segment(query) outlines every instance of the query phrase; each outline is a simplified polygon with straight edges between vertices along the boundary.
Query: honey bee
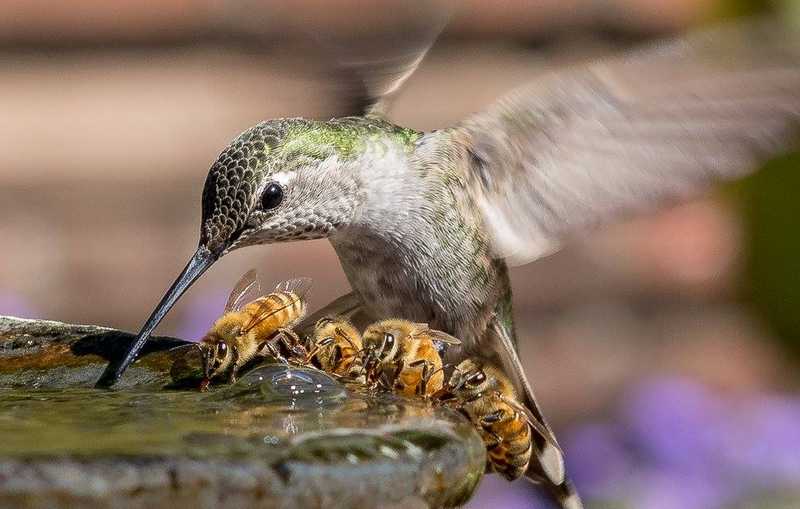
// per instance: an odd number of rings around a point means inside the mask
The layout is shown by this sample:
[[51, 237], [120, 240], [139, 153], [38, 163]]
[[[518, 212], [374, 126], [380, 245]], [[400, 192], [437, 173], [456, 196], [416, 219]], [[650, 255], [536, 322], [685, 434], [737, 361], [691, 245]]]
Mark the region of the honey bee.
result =
[[289, 328], [302, 319], [306, 311], [305, 297], [312, 283], [309, 278], [292, 279], [279, 284], [267, 295], [262, 294], [255, 270], [251, 270], [242, 277], [231, 292], [222, 316], [217, 320], [199, 344], [202, 351], [204, 378], [200, 390], [205, 390], [212, 379], [229, 372], [229, 383], [235, 382], [238, 369], [258, 355], [270, 355], [285, 362], [286, 356], [304, 358], [307, 354], [299, 337]]
[[550, 432], [525, 406], [518, 402], [516, 393], [510, 380], [498, 369], [489, 365], [482, 365], [470, 358], [461, 362], [454, 370], [445, 387], [435, 396], [444, 402], [453, 402], [456, 408], [466, 416], [479, 431], [487, 447], [487, 470], [495, 472], [510, 480], [516, 479], [527, 472], [532, 481], [545, 481], [547, 477], [528, 471], [533, 451], [536, 447], [541, 469], [563, 470], [562, 454]]
[[366, 383], [373, 386], [379, 385], [405, 396], [429, 396], [442, 388], [444, 380], [441, 352], [447, 344], [460, 344], [459, 340], [441, 331], [430, 329], [427, 324], [416, 323], [399, 319], [390, 319], [377, 322], [367, 327], [363, 335], [364, 353], [364, 367]]
[[308, 361], [315, 360], [317, 365], [327, 373], [356, 380], [361, 376], [363, 371], [361, 358], [362, 348], [362, 338], [358, 330], [346, 319], [342, 317], [324, 317], [316, 322], [309, 344]]

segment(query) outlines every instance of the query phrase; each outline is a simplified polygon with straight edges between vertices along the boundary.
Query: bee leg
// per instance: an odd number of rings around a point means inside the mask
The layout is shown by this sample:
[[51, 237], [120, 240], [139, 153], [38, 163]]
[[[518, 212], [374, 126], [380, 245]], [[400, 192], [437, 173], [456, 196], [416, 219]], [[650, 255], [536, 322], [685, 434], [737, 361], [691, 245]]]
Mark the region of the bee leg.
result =
[[379, 378], [376, 380], [375, 385], [376, 387], [380, 386], [381, 388], [386, 389], [391, 388], [391, 383], [390, 385], [389, 377], [386, 373], [382, 371], [380, 374]]
[[[302, 341], [298, 334], [291, 329], [287, 328], [279, 328], [278, 332], [282, 334], [281, 341], [288, 347], [292, 344], [298, 345], [302, 344]], [[290, 337], [293, 341], [291, 344], [289, 341]]]
[[[275, 339], [280, 343], [289, 354], [290, 357], [297, 357], [297, 347], [302, 344], [302, 341], [295, 331], [282, 327], [280, 327], [275, 335]], [[305, 349], [303, 353], [300, 357], [305, 357]]]
[[351, 339], [340, 327], [336, 327], [335, 329], [335, 333], [340, 337], [344, 339], [354, 350], [358, 350], [357, 346], [355, 344]]
[[306, 356], [305, 363], [309, 363], [318, 353], [322, 348], [330, 345], [334, 341], [334, 337], [325, 337], [320, 340], [315, 344], [311, 350], [309, 350]]
[[292, 359], [297, 363], [301, 365], [306, 365], [309, 363], [306, 360], [308, 356], [308, 352], [306, 348], [301, 345], [294, 345], [291, 349]]
[[332, 363], [332, 368], [334, 371], [337, 369], [338, 365], [342, 358], [342, 350], [340, 346], [339, 345], [335, 345], [333, 351], [331, 365]]
[[487, 450], [491, 450], [496, 448], [502, 444], [503, 440], [500, 436], [495, 433], [491, 432], [487, 432], [485, 436], [484, 435], [484, 440]]
[[402, 369], [402, 363], [396, 362], [393, 369], [391, 375], [387, 369], [381, 369], [380, 365], [376, 368], [380, 370], [380, 376], [378, 380], [378, 384], [382, 386], [386, 390], [391, 390], [396, 387], [396, 382], [398, 381], [399, 375]]
[[409, 366], [415, 368], [420, 367], [422, 371], [420, 379], [415, 389], [415, 394], [418, 396], [426, 396], [428, 382], [433, 374], [432, 369], [433, 366], [431, 362], [423, 359], [410, 363]]
[[286, 364], [287, 362], [281, 353], [274, 341], [271, 339], [263, 342], [259, 347], [260, 355], [270, 357], [282, 363]]
[[233, 348], [231, 353], [233, 357], [232, 365], [229, 373], [228, 380], [228, 384], [234, 384], [237, 380], [236, 376], [239, 368], [239, 361], [240, 359], [238, 351], [236, 348]]
[[404, 361], [397, 359], [393, 364], [393, 370], [390, 375], [385, 370], [383, 373], [385, 381], [385, 387], [390, 390], [393, 388], [403, 391], [404, 387], [399, 381], [400, 379], [400, 375], [402, 372], [405, 365]]
[[277, 352], [275, 347], [270, 340], [261, 342], [258, 349], [260, 355], [265, 356], [277, 357], [278, 352]]
[[302, 346], [302, 341], [298, 334], [288, 328], [278, 328], [278, 339], [293, 358], [305, 359], [307, 352]]

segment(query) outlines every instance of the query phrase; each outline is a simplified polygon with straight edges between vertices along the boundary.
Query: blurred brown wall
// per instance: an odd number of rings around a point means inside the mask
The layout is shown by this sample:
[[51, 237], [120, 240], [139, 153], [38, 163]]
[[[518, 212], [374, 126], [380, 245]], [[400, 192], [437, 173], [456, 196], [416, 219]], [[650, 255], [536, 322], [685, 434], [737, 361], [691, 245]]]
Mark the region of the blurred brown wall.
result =
[[[283, 116], [329, 117], [337, 111], [340, 86], [314, 69], [320, 59], [298, 35], [305, 21], [357, 28], [364, 19], [386, 19], [384, 3], [247, 1], [238, 3], [182, 1], [152, 3], [83, 1], [65, 3], [11, 1], [0, 3], [0, 237], [0, 313], [18, 313], [74, 322], [90, 322], [133, 330], [138, 327], [196, 246], [200, 195], [207, 169], [221, 149], [239, 132], [262, 119]], [[618, 387], [622, 379], [649, 363], [675, 357], [671, 369], [695, 370], [726, 384], [735, 378], [731, 373], [691, 364], [698, 351], [730, 353], [730, 345], [717, 340], [731, 330], [740, 331], [736, 349], [746, 361], [736, 365], [738, 381], [769, 378], [771, 353], [752, 347], [762, 328], [725, 307], [740, 267], [741, 243], [738, 217], [720, 201], [703, 201], [588, 236], [554, 257], [513, 271], [516, 309], [526, 362], [543, 388], [545, 405], [571, 405], [574, 411], [587, 405], [580, 383]], [[583, 0], [458, 2], [453, 22], [397, 100], [392, 117], [397, 123], [424, 130], [449, 125], [547, 70], [619, 50], [620, 32], [638, 36], [684, 25], [708, 13], [712, 0]], [[158, 330], [166, 334], [195, 334], [214, 319], [230, 287], [245, 270], [256, 266], [268, 282], [305, 274], [315, 280], [311, 307], [320, 306], [349, 288], [326, 240], [246, 249], [227, 256], [188, 293]], [[653, 325], [654, 314], [640, 311], [666, 303], [672, 326]], [[709, 320], [687, 319], [699, 305], [712, 311]], [[654, 349], [629, 350], [648, 338], [662, 341]], [[344, 14], [366, 6], [372, 10], [359, 17]], [[592, 362], [592, 356], [607, 358], [607, 363]], [[693, 334], [711, 339], [699, 343]]]

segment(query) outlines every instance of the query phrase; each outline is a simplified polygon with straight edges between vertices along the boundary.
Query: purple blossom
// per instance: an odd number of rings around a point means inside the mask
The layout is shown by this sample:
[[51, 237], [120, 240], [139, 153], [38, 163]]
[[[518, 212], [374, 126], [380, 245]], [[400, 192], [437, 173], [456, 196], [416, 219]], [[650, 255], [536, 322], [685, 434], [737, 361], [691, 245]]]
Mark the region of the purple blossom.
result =
[[609, 424], [587, 424], [570, 433], [563, 442], [568, 469], [576, 484], [580, 486], [585, 497], [605, 498], [608, 494], [608, 487], [617, 485], [631, 476], [635, 468], [632, 459], [624, 447], [619, 433], [619, 429]]
[[743, 403], [737, 406], [735, 414], [740, 424], [728, 437], [725, 458], [737, 475], [750, 477], [753, 481], [766, 487], [777, 484], [800, 484], [800, 399], [783, 396], [767, 396]]
[[221, 315], [230, 291], [221, 288], [214, 291], [204, 293], [189, 300], [176, 334], [178, 338], [194, 341], [199, 341], [206, 333], [217, 318]]
[[32, 318], [40, 316], [39, 310], [28, 300], [18, 294], [5, 290], [0, 290], [0, 315], [6, 315], [24, 318]]
[[800, 486], [800, 397], [787, 395], [754, 394], [743, 399], [723, 395], [693, 381], [676, 378], [662, 378], [647, 381], [623, 396], [617, 413], [604, 423], [593, 422], [584, 424], [569, 433], [564, 441], [569, 468], [580, 491], [587, 500], [606, 500], [641, 509], [720, 509], [745, 499]]
[[468, 509], [484, 509], [488, 508], [507, 509], [551, 509], [550, 505], [546, 502], [544, 496], [530, 483], [523, 479], [510, 483], [496, 475], [486, 475], [481, 481], [475, 495], [463, 508]]
[[729, 486], [724, 482], [709, 476], [681, 475], [674, 472], [655, 469], [644, 469], [626, 483], [616, 485], [619, 492], [629, 507], [635, 507], [639, 509], [711, 509], [720, 507], [726, 504], [732, 497]]
[[699, 475], [715, 468], [719, 456], [725, 445], [724, 437], [730, 433], [734, 424], [723, 401], [699, 384], [687, 380], [666, 378], [647, 382], [633, 391], [622, 400], [621, 416], [627, 439], [631, 441], [644, 462], [682, 473], [695, 473]]

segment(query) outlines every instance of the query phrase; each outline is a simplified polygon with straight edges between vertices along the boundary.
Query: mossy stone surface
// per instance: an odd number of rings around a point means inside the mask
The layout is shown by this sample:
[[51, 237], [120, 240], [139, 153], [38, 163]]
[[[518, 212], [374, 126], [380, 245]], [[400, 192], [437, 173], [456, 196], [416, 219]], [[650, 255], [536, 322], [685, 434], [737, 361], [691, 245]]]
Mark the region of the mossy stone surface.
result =
[[485, 450], [478, 435], [460, 414], [423, 402], [367, 393], [339, 383], [318, 370], [271, 365], [256, 367], [233, 386], [217, 386], [207, 393], [177, 388], [170, 369], [194, 348], [176, 348], [188, 343], [172, 338], [155, 338], [113, 391], [92, 388], [108, 360], [123, 355], [133, 335], [100, 327], [0, 317], [0, 433], [15, 440], [0, 441], [0, 507], [141, 508], [178, 507], [209, 508], [455, 507], [468, 499], [480, 479], [485, 465]]

